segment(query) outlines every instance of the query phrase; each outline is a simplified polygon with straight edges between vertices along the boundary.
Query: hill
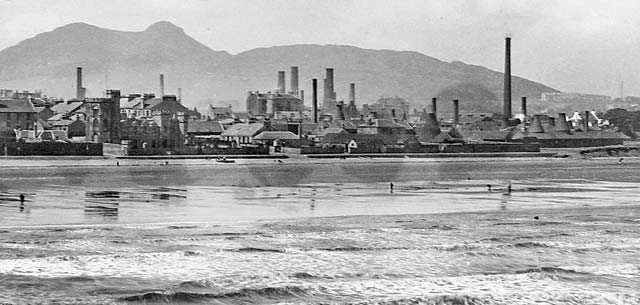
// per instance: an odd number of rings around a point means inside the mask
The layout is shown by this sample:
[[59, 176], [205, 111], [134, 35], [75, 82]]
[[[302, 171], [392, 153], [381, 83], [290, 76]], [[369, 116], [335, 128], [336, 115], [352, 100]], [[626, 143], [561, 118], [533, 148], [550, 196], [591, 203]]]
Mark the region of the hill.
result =
[[[300, 89], [305, 90], [307, 106], [311, 97], [311, 79], [315, 77], [321, 81], [326, 67], [335, 68], [335, 89], [339, 99], [346, 99], [350, 82], [356, 82], [357, 104], [370, 103], [382, 96], [400, 96], [419, 106], [445, 89], [461, 85], [467, 88], [479, 88], [477, 96], [465, 89], [465, 99], [483, 101], [488, 96], [502, 96], [502, 73], [482, 67], [457, 62], [447, 63], [417, 52], [363, 49], [358, 47], [338, 45], [296, 45], [254, 49], [235, 55], [211, 49], [187, 35], [184, 30], [166, 21], [161, 21], [140, 32], [115, 31], [81, 23], [70, 24], [36, 36], [0, 51], [0, 87], [21, 90], [41, 89], [45, 94], [69, 98], [75, 95], [75, 66], [84, 66], [84, 82], [88, 96], [101, 96], [106, 87], [120, 89], [125, 93], [159, 92], [158, 74], [165, 73], [166, 93], [175, 94], [178, 87], [182, 88], [184, 102], [189, 106], [203, 107], [204, 101], [245, 100], [247, 90], [269, 91], [276, 87], [278, 70], [287, 70], [287, 89], [289, 85], [289, 66], [300, 66]], [[543, 92], [555, 92], [553, 88], [519, 77], [513, 77], [513, 99], [523, 96], [537, 97]]]

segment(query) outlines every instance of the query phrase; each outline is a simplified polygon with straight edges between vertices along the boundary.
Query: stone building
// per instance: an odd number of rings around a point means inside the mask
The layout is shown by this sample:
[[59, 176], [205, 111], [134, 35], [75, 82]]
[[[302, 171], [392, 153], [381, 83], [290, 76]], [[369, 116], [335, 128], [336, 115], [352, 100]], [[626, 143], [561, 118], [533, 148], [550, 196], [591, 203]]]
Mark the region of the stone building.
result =
[[247, 112], [254, 116], [259, 116], [274, 117], [277, 112], [304, 112], [304, 105], [302, 100], [294, 95], [281, 93], [269, 93], [249, 92], [246, 102], [246, 106]]
[[84, 105], [86, 116], [86, 136], [88, 141], [99, 143], [120, 143], [120, 90], [108, 90], [108, 98], [88, 98], [84, 100]]
[[36, 115], [36, 111], [32, 104], [27, 100], [21, 99], [0, 99], [0, 127], [5, 127], [13, 129], [25, 129], [23, 130], [33, 129], [37, 118]]

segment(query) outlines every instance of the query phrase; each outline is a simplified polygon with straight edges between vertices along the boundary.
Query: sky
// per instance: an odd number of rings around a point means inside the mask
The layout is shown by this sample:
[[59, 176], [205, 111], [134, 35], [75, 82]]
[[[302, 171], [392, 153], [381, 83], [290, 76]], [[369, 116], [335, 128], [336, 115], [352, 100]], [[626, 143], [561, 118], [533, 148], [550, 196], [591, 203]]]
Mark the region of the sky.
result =
[[620, 96], [623, 81], [623, 95], [640, 95], [640, 1], [634, 0], [510, 0], [412, 0], [392, 1], [370, 0], [77, 0], [0, 0], [0, 35], [0, 50], [33, 36], [73, 22], [83, 22], [106, 28], [127, 31], [142, 31], [155, 22], [165, 20], [183, 28], [187, 34], [214, 50], [224, 50], [236, 54], [253, 48], [306, 43], [351, 45], [364, 48], [416, 51], [444, 61], [459, 61], [500, 71], [504, 70], [504, 37], [512, 36], [512, 73], [545, 84], [562, 91]]

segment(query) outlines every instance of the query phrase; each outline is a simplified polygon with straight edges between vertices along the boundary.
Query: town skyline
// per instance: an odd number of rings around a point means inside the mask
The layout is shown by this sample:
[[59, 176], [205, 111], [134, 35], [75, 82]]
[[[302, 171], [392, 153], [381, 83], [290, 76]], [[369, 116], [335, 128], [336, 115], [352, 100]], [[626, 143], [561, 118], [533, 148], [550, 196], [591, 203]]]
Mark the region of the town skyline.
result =
[[[235, 54], [252, 49], [277, 45], [308, 44], [341, 44], [365, 48], [415, 51], [448, 62], [459, 60], [468, 64], [479, 65], [501, 72], [504, 65], [500, 41], [507, 35], [513, 37], [514, 43], [512, 51], [516, 57], [513, 64], [513, 73], [567, 92], [595, 93], [616, 97], [620, 95], [620, 82], [624, 81], [624, 95], [640, 95], [640, 78], [633, 69], [640, 61], [633, 53], [633, 46], [638, 44], [637, 38], [630, 34], [633, 26], [638, 24], [638, 19], [632, 15], [638, 4], [631, 2], [617, 2], [613, 5], [600, 1], [577, 2], [567, 1], [520, 3], [501, 1], [447, 2], [433, 1], [390, 4], [373, 1], [286, 2], [282, 1], [247, 2], [194, 1], [180, 7], [178, 2], [141, 1], [124, 3], [117, 1], [102, 2], [38, 1], [5, 2], [0, 7], [17, 13], [1, 17], [6, 39], [0, 44], [2, 50], [34, 35], [71, 23], [82, 22], [105, 28], [124, 31], [142, 31], [157, 21], [167, 20], [183, 28], [187, 34], [214, 50], [223, 50]], [[28, 28], [16, 20], [21, 18], [40, 21]], [[263, 28], [242, 19], [264, 20]], [[341, 24], [335, 28], [327, 24]]]

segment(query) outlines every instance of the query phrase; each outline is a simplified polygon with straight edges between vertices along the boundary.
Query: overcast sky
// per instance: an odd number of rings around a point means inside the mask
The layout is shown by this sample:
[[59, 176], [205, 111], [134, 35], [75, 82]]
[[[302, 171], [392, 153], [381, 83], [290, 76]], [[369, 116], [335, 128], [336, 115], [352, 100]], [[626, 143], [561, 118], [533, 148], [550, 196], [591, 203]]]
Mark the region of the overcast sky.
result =
[[490, 0], [385, 1], [371, 0], [269, 0], [262, 1], [223, 0], [0, 0], [2, 13], [0, 17], [0, 48], [5, 48], [37, 34], [73, 22], [84, 22], [106, 28], [129, 31], [141, 31], [156, 21], [167, 20], [183, 28], [186, 33], [213, 49], [237, 53], [259, 47], [305, 43], [320, 44], [346, 44], [366, 48], [416, 51], [446, 61], [457, 60], [502, 71], [504, 63], [504, 36], [512, 35], [512, 73], [564, 91], [604, 94], [616, 97], [620, 95], [620, 82], [624, 80], [624, 95], [640, 95], [640, 0], [580, 1], [566, 0], [512, 1]]

